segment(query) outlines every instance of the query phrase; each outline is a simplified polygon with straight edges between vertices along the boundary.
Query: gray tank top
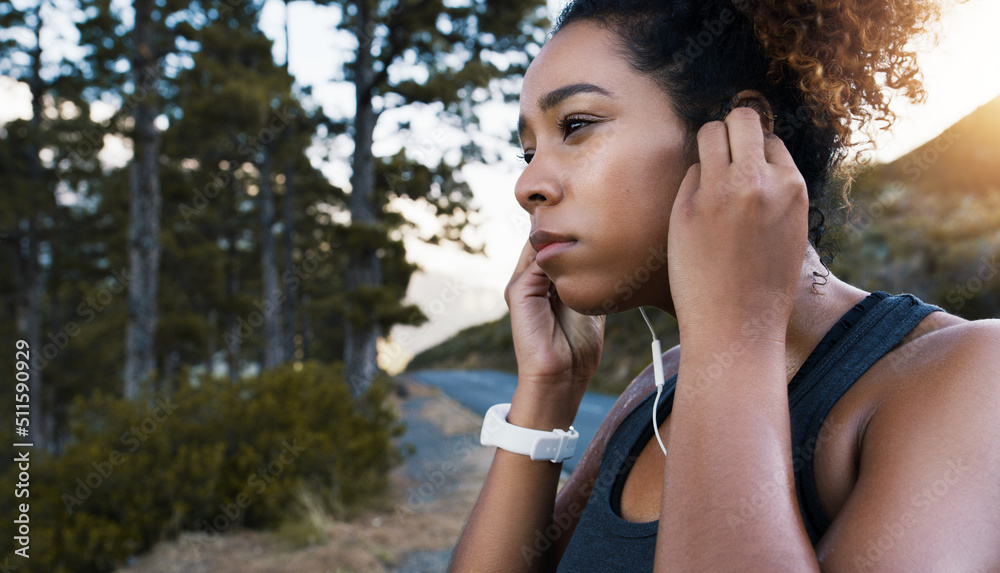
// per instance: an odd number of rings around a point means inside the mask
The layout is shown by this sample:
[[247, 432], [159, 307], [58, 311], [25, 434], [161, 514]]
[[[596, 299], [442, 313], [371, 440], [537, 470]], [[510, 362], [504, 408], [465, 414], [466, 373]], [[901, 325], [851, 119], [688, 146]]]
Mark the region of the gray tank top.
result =
[[[831, 523], [820, 506], [814, 482], [812, 455], [823, 420], [836, 402], [870, 367], [890, 350], [925, 317], [940, 308], [924, 303], [912, 295], [904, 294], [895, 296], [879, 291], [872, 294], [850, 310], [823, 338], [788, 385], [795, 481], [799, 505], [807, 531], [814, 547]], [[610, 439], [601, 462], [598, 477], [576, 529], [558, 568], [558, 572], [579, 572], [652, 571], [654, 559], [658, 521], [642, 523], [629, 522], [621, 517], [620, 504], [622, 490], [630, 468], [653, 435], [651, 419], [655, 393], [651, 393], [622, 422]], [[666, 381], [657, 413], [661, 424], [671, 410], [676, 375]], [[738, 511], [734, 511], [733, 520], [743, 519]]]

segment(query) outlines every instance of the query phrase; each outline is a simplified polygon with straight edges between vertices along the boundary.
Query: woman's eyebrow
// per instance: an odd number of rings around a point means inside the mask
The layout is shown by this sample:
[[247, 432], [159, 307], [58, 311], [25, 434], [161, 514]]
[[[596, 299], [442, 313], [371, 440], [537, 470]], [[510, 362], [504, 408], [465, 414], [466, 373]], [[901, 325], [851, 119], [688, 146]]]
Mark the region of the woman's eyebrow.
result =
[[545, 112], [552, 108], [571, 96], [581, 93], [597, 93], [606, 97], [613, 97], [613, 94], [607, 90], [597, 85], [586, 83], [577, 83], [558, 88], [539, 98], [538, 105], [542, 112]]
[[[611, 92], [597, 85], [586, 83], [577, 83], [558, 88], [540, 97], [538, 101], [538, 106], [543, 113], [554, 107], [571, 96], [583, 93], [595, 93], [606, 97], [613, 98], [614, 96]], [[526, 123], [523, 116], [519, 116], [518, 123], [518, 131], [519, 137], [526, 127]]]

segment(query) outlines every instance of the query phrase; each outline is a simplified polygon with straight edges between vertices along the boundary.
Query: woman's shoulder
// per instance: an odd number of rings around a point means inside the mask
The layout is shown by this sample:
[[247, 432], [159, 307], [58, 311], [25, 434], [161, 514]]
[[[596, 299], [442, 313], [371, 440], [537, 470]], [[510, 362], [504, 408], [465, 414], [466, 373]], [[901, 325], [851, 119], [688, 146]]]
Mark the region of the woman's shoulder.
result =
[[1000, 372], [996, 367], [1000, 361], [1000, 319], [967, 320], [940, 310], [928, 315], [887, 354], [881, 362], [887, 363], [892, 374], [904, 380], [920, 380], [924, 383], [953, 384], [968, 376], [973, 371], [980, 371], [985, 375], [996, 375]]
[[[847, 500], [816, 551], [832, 568], [859, 564], [841, 563], [841, 556], [871, 555], [870, 542], [890, 532], [886, 542], [900, 551], [881, 548], [876, 569], [905, 570], [943, 558], [960, 570], [980, 570], [991, 560], [994, 544], [963, 543], [957, 540], [996, 539], [1000, 526], [994, 517], [1000, 505], [1000, 483], [996, 479], [996, 468], [1000, 467], [1000, 426], [995, 422], [1000, 414], [1000, 320], [969, 321], [941, 312], [934, 312], [865, 375], [865, 385], [874, 388], [871, 413], [858, 432], [857, 477]], [[941, 527], [942, 523], [950, 524], [947, 535]]]
[[[864, 376], [873, 388], [871, 415], [864, 434], [867, 438], [878, 438], [883, 427], [896, 431], [911, 426], [906, 420], [924, 420], [937, 419], [943, 423], [952, 417], [957, 424], [966, 415], [981, 411], [992, 414], [994, 420], [1000, 413], [1000, 320], [992, 319], [970, 321], [942, 311], [932, 313], [925, 318]], [[974, 432], [974, 425], [960, 424], [952, 429], [955, 439]], [[992, 420], [990, 425], [999, 428]]]

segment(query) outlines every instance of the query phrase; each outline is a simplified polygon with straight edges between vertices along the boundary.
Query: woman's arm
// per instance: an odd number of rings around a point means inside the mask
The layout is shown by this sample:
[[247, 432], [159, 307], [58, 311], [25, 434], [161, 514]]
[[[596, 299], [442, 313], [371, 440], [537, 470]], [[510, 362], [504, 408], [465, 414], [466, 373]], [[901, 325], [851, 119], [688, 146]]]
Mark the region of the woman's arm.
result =
[[[527, 242], [504, 295], [510, 310], [513, 341], [518, 364], [518, 382], [507, 418], [512, 425], [545, 431], [570, 427], [592, 376], [598, 365], [603, 344], [604, 316], [587, 316], [577, 313], [562, 303], [551, 282], [535, 262], [535, 249]], [[553, 523], [556, 495], [562, 465], [546, 461], [532, 461], [529, 457], [498, 449], [483, 488], [457, 545], [452, 565], [452, 571], [540, 571], [552, 569], [555, 559], [552, 544], [544, 539], [546, 529]]]
[[[796, 189], [784, 147], [767, 135], [761, 145], [753, 113], [736, 110], [722, 123], [707, 124], [699, 133], [700, 167], [693, 167], [679, 194], [671, 220], [670, 274], [683, 348], [667, 447], [656, 561], [656, 571], [995, 571], [1000, 569], [1000, 373], [1000, 321], [981, 321], [947, 327], [923, 336], [918, 350], [903, 372], [869, 371], [890, 390], [862, 430], [857, 482], [815, 552], [804, 530], [794, 489], [785, 368], [785, 331], [790, 311], [791, 271], [801, 260], [795, 228], [804, 233], [804, 189]], [[759, 510], [746, 519], [739, 510], [748, 503]], [[719, 359], [727, 347], [734, 359]], [[710, 260], [714, 265], [683, 263]]]
[[[548, 461], [533, 461], [527, 456], [508, 452], [498, 448], [483, 487], [458, 543], [451, 567], [452, 571], [484, 572], [493, 571], [547, 571], [553, 569], [552, 542], [545, 543], [544, 532], [552, 523], [556, 495], [562, 464]], [[545, 408], [542, 402], [536, 400], [525, 380], [519, 379], [507, 421], [513, 425], [536, 429], [569, 428], [577, 409], [549, 402], [550, 408]]]
[[[675, 395], [665, 466], [657, 552], [656, 571], [819, 571], [817, 561], [800, 517], [794, 482], [783, 344], [715, 339], [735, 350], [739, 360], [728, 366], [719, 362], [718, 346], [693, 344], [684, 349]], [[746, 505], [761, 509], [748, 519], [735, 519]]]

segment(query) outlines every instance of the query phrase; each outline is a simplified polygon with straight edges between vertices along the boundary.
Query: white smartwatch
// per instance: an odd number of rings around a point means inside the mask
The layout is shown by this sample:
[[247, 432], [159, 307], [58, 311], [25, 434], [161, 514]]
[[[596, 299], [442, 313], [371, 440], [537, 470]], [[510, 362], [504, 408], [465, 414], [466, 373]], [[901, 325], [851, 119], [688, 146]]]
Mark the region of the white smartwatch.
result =
[[481, 444], [485, 446], [495, 446], [510, 452], [529, 456], [533, 460], [547, 460], [558, 464], [574, 455], [579, 434], [571, 425], [568, 431], [557, 429], [550, 431], [542, 431], [515, 426], [507, 422], [506, 418], [512, 404], [507, 403], [493, 405], [486, 413], [481, 434]]

